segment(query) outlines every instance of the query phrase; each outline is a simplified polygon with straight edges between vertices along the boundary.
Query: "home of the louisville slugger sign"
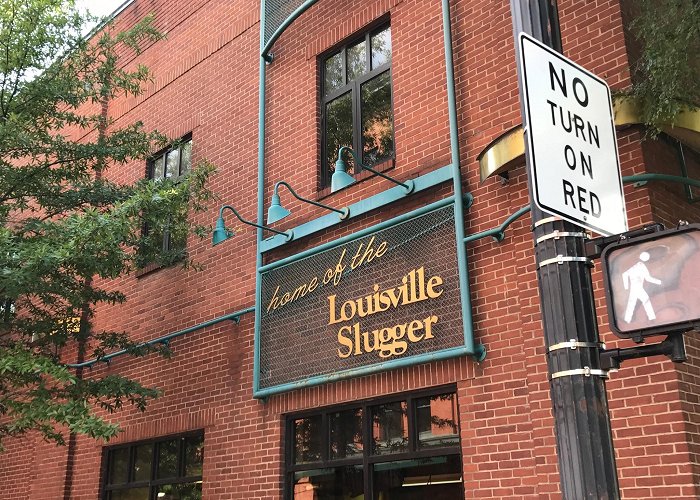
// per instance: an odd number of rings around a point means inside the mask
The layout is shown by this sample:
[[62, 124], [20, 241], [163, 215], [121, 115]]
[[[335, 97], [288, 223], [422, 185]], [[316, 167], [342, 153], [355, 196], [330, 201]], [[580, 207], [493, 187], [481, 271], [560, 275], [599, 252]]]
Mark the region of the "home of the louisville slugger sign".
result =
[[[351, 375], [352, 370], [369, 373], [412, 362], [422, 357], [446, 354], [464, 346], [454, 230], [454, 212], [451, 205], [439, 202], [437, 206], [428, 206], [397, 220], [387, 219], [383, 229], [368, 228], [353, 234], [348, 241], [334, 241], [319, 250], [313, 249], [270, 264], [262, 272], [262, 309], [258, 342], [260, 352], [259, 389], [265, 394], [292, 389], [295, 383], [306, 385], [311, 378], [320, 382]], [[436, 243], [445, 251], [438, 253], [430, 251]]]
[[[494, 498], [559, 498], [570, 467], [562, 436], [567, 427], [603, 440], [611, 433], [615, 460], [598, 464], [595, 445], [579, 464], [592, 478], [604, 467], [615, 471], [621, 499], [700, 497], [700, 334], [686, 333], [683, 364], [660, 355], [601, 365], [598, 354], [662, 342], [665, 336], [620, 338], [610, 329], [600, 257], [606, 245], [621, 242], [581, 228], [562, 231], [553, 215], [537, 221], [554, 253], [536, 256], [526, 168], [512, 9], [526, 1], [460, 0], [131, 0], [113, 14], [116, 27], [129, 28], [150, 12], [165, 37], [122, 63], [148, 66], [155, 77], [142, 94], [112, 101], [105, 111], [114, 127], [138, 121], [180, 142], [154, 154], [150, 162], [113, 165], [104, 174], [120, 182], [181, 175], [204, 158], [218, 167], [210, 186], [218, 199], [195, 221], [213, 228], [213, 238], [187, 240], [187, 253], [202, 268], [148, 267], [114, 280], [113, 287], [126, 293], [125, 303], [98, 307], [94, 329], [124, 331], [137, 341], [168, 344], [172, 357], [110, 353], [98, 358], [64, 360], [85, 377], [126, 376], [163, 391], [143, 412], [128, 406], [104, 417], [120, 425], [122, 431], [107, 443], [76, 434], [60, 447], [30, 436], [7, 440], [0, 456], [0, 499], [195, 499], [366, 500]], [[558, 98], [549, 109], [557, 127], [585, 133], [577, 150], [577, 187], [600, 174], [601, 164], [583, 167], [603, 130], [617, 144], [627, 222], [631, 230], [656, 222], [675, 229], [681, 220], [700, 223], [700, 113], [685, 110], [652, 139], [634, 105], [614, 93], [630, 87], [641, 48], [629, 28], [637, 12], [636, 0], [559, 1], [555, 12], [564, 54], [613, 88], [614, 124], [586, 120], [570, 79], [555, 81]], [[576, 245], [593, 278], [578, 285], [591, 293], [600, 342], [568, 338], [566, 348], [594, 354], [584, 367], [557, 368], [560, 347], [546, 344], [542, 325], [579, 314], [564, 301], [544, 316], [538, 279], [551, 272], [571, 282], [566, 253]], [[568, 422], [555, 421], [550, 390], [554, 374], [601, 383], [607, 399], [594, 409], [603, 427], [588, 427], [585, 394], [564, 394], [576, 407]], [[630, 250], [617, 266], [624, 271], [641, 261], [652, 278], [672, 254], [648, 243], [645, 258]], [[637, 286], [629, 325], [646, 317], [644, 299], [654, 304], [655, 285], [648, 281]], [[611, 206], [598, 190], [588, 196], [569, 190], [567, 200], [599, 212]], [[629, 289], [621, 281], [614, 288], [626, 306]]]

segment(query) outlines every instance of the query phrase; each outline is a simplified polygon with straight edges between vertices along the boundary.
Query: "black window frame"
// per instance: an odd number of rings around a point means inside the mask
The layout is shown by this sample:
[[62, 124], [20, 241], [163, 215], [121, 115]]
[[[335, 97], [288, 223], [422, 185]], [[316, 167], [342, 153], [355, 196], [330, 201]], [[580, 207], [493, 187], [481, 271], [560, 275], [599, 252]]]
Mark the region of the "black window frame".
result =
[[[192, 132], [186, 134], [172, 144], [160, 150], [156, 153], [149, 157], [146, 163], [146, 179], [156, 181], [167, 178], [176, 182], [190, 171], [192, 167], [192, 151], [193, 145]], [[178, 159], [178, 176], [166, 177], [167, 167], [167, 160], [168, 154], [177, 149], [179, 150]], [[165, 253], [175, 250], [171, 236], [169, 231], [165, 230], [163, 233], [162, 252]], [[189, 143], [189, 163], [190, 167], [183, 173], [183, 148]], [[156, 160], [163, 158], [163, 176], [158, 178], [155, 177]], [[139, 266], [142, 270], [149, 271], [153, 266], [153, 262], [140, 262]], [[150, 230], [148, 224], [144, 223], [142, 229], [143, 234], [147, 235]], [[183, 242], [183, 251], [185, 243]]]
[[[0, 323], [9, 323], [16, 313], [16, 309], [15, 302], [13, 299], [2, 297], [0, 297]], [[31, 336], [34, 337], [35, 333]]]
[[[205, 444], [205, 435], [204, 430], [200, 430], [133, 442], [103, 448], [103, 468], [100, 498], [104, 500], [111, 500], [111, 492], [143, 488], [149, 488], [149, 500], [157, 500], [157, 487], [169, 484], [202, 483], [203, 474], [192, 476], [185, 476], [186, 465], [185, 460], [185, 443], [188, 438], [200, 438]], [[159, 462], [158, 463], [159, 447], [163, 444], [177, 439], [177, 475], [165, 478], [157, 479]], [[137, 447], [152, 444], [152, 450], [150, 479], [137, 481], [133, 480], [134, 468]], [[110, 473], [114, 452], [128, 448], [127, 483], [110, 483]], [[203, 448], [202, 466], [205, 452]]]
[[[371, 63], [372, 50], [371, 43], [371, 38], [385, 29], [389, 28], [389, 35], [391, 40], [391, 24], [389, 19], [384, 17], [374, 22], [359, 33], [352, 36], [319, 57], [320, 71], [320, 79], [321, 133], [321, 167], [319, 183], [321, 189], [329, 187], [331, 183], [332, 172], [326, 155], [327, 141], [326, 114], [327, 104], [347, 93], [351, 92], [352, 108], [352, 129], [353, 133], [352, 148], [364, 162], [362, 142], [362, 121], [361, 88], [367, 82], [387, 71], [389, 75], [390, 89], [390, 107], [392, 111], [392, 125], [391, 130], [394, 147], [391, 155], [379, 162], [393, 161], [395, 157], [393, 79], [393, 41], [392, 45], [392, 56], [389, 61], [373, 69]], [[364, 40], [365, 44], [365, 55], [367, 72], [352, 81], [347, 82], [347, 49]], [[326, 61], [341, 53], [343, 85], [329, 94], [325, 95]], [[352, 175], [356, 176], [364, 169], [359, 165], [354, 165]]]
[[[155, 166], [156, 162], [159, 158], [163, 158], [164, 166], [163, 179], [168, 178], [174, 180], [176, 180], [186, 174], [191, 169], [192, 137], [192, 132], [186, 134], [170, 145], [151, 155], [147, 161], [147, 178], [151, 180], [157, 180], [154, 175]], [[165, 173], [167, 172], [167, 155], [176, 149], [179, 150], [178, 161], [178, 175], [169, 177], [166, 177]], [[184, 172], [182, 170], [182, 152], [183, 148], [186, 144], [190, 144], [190, 168]]]
[[[454, 445], [448, 446], [420, 447], [420, 430], [418, 426], [418, 401], [427, 397], [452, 394], [458, 409], [457, 390], [455, 383], [450, 385], [397, 394], [390, 396], [346, 403], [339, 405], [293, 413], [285, 415], [284, 486], [283, 500], [293, 500], [294, 476], [296, 472], [356, 465], [362, 465], [364, 477], [364, 499], [374, 500], [374, 464], [387, 463], [415, 459], [449, 456], [458, 458], [463, 466], [460, 430], [459, 411], [456, 412], [458, 442]], [[404, 452], [388, 453], [374, 453], [372, 437], [373, 428], [372, 409], [378, 406], [405, 401], [407, 405], [408, 450]], [[363, 449], [359, 456], [331, 459], [330, 414], [362, 408], [362, 437]], [[295, 420], [314, 417], [321, 415], [321, 461], [294, 464], [295, 454]], [[462, 475], [462, 489], [464, 492], [464, 484]]]

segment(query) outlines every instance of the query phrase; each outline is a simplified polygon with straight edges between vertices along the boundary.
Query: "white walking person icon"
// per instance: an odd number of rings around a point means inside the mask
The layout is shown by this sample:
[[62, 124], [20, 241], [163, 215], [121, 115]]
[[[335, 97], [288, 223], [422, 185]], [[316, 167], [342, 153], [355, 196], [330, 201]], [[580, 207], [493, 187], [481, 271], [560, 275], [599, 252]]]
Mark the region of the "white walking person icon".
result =
[[625, 290], [630, 290], [624, 317], [625, 322], [630, 323], [632, 318], [638, 301], [641, 302], [649, 320], [654, 320], [656, 316], [649, 297], [644, 288], [645, 281], [658, 285], [662, 285], [661, 281], [651, 276], [645, 264], [650, 258], [649, 253], [645, 251], [640, 253], [639, 261], [622, 274], [623, 282]]

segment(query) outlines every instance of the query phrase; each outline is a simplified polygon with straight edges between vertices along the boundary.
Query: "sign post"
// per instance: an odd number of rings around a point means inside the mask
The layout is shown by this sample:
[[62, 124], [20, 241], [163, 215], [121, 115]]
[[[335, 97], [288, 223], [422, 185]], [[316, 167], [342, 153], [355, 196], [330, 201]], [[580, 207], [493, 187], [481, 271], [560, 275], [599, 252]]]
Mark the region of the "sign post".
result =
[[[565, 499], [598, 498], [619, 499], [619, 491], [605, 385], [606, 370], [601, 369], [600, 346], [589, 265], [585, 250], [586, 235], [581, 227], [568, 221], [577, 217], [562, 209], [554, 216], [544, 212], [532, 201], [532, 216], [543, 327], [546, 347], [562, 494]], [[541, 160], [556, 163], [555, 168], [568, 174], [559, 178], [557, 188], [560, 205], [563, 196], [565, 208], [575, 210], [594, 222], [602, 219], [593, 214], [608, 208], [607, 202], [596, 189], [585, 184], [589, 171], [580, 160], [582, 152], [592, 149], [581, 141], [580, 126], [578, 142], [563, 145], [578, 146], [576, 169], [571, 169], [566, 162], [567, 149], [559, 143], [559, 151], [553, 150]], [[515, 43], [522, 32], [526, 32], [557, 50], [562, 50], [555, 0], [510, 0]], [[525, 123], [526, 159], [531, 200], [537, 199], [532, 172], [532, 151], [528, 146], [530, 137], [525, 100], [521, 98], [521, 108]], [[600, 166], [594, 163], [591, 151], [590, 172], [595, 181]], [[521, 52], [518, 47], [516, 54], [518, 73], [522, 76]], [[573, 93], [573, 79], [565, 86], [570, 97]], [[549, 107], [549, 120], [553, 109], [558, 119], [559, 108], [554, 108]], [[574, 192], [562, 182], [568, 179]], [[595, 231], [607, 229], [596, 223]], [[562, 93], [561, 87], [555, 82], [555, 90]], [[585, 100], [577, 84], [580, 99]], [[599, 207], [591, 192], [599, 199]], [[618, 222], [615, 228], [624, 226]]]

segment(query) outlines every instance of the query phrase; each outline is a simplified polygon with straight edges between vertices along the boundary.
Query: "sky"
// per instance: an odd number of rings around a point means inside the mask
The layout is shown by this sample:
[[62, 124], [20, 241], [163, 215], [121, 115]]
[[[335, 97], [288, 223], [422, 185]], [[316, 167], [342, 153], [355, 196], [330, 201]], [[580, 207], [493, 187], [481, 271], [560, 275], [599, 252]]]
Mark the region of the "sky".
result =
[[123, 0], [76, 0], [76, 5], [81, 9], [87, 9], [94, 15], [101, 17], [111, 14], [114, 11], [125, 1]]

